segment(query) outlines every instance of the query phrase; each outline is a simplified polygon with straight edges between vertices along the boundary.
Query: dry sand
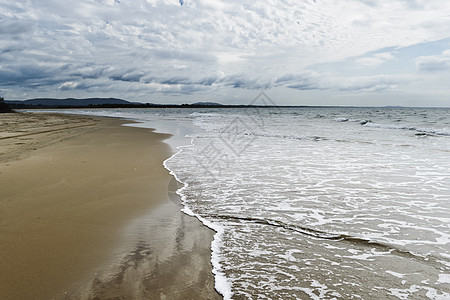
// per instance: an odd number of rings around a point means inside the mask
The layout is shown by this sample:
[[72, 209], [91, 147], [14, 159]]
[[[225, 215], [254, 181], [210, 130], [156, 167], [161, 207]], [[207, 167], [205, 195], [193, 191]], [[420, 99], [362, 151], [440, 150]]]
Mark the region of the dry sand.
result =
[[0, 122], [0, 299], [61, 299], [65, 298], [100, 299], [114, 298], [129, 299], [220, 299], [213, 287], [210, 260], [210, 243], [214, 233], [202, 225], [199, 221], [180, 212], [180, 207], [169, 198], [177, 184], [161, 163], [171, 155], [171, 150], [163, 141], [168, 135], [154, 133], [150, 130], [119, 126], [125, 122], [120, 120], [51, 114], [1, 114]]

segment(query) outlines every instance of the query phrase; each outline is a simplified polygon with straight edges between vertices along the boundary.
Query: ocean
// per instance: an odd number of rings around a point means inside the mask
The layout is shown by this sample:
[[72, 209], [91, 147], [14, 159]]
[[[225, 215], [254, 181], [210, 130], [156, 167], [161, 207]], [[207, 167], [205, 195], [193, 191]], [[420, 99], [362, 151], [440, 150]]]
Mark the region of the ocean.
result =
[[217, 232], [212, 247], [212, 257], [217, 289], [226, 299], [450, 299], [450, 108], [394, 108], [299, 107], [285, 108], [267, 106], [256, 108], [212, 108], [81, 110], [74, 113], [120, 117], [143, 122], [137, 126], [148, 127], [174, 134], [177, 138], [168, 141], [175, 150], [174, 155], [165, 162], [165, 166], [183, 186], [177, 192], [181, 196], [184, 213], [195, 216]]

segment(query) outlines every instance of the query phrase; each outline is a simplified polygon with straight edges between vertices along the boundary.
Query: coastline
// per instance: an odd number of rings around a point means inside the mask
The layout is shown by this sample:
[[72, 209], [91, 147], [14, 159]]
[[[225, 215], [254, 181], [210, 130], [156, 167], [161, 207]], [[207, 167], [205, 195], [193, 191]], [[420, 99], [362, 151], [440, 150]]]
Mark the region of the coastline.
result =
[[210, 245], [214, 232], [192, 217], [183, 214], [175, 201], [169, 199], [176, 189], [173, 178], [163, 166], [163, 161], [171, 155], [170, 147], [163, 142], [170, 135], [155, 133], [148, 129], [121, 126], [127, 122], [120, 119], [50, 114], [18, 114], [12, 118], [23, 118], [13, 125], [4, 123], [0, 143], [0, 204], [1, 208], [0, 251], [2, 255], [0, 263], [0, 299], [95, 298], [173, 298], [221, 299], [214, 289], [214, 279], [212, 274]]

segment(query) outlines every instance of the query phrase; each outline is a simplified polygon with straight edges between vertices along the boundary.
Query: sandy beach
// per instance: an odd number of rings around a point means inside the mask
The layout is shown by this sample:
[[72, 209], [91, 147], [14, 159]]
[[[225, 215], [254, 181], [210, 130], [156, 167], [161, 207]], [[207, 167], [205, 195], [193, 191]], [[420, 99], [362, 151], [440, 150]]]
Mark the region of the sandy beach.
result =
[[172, 196], [178, 185], [162, 164], [173, 152], [163, 141], [170, 135], [155, 133], [148, 129], [123, 127], [124, 120], [52, 114], [0, 114], [0, 299], [104, 299], [109, 298], [132, 299], [221, 299], [215, 291], [210, 261], [210, 245], [214, 232], [206, 228], [196, 219], [181, 213], [179, 204]]

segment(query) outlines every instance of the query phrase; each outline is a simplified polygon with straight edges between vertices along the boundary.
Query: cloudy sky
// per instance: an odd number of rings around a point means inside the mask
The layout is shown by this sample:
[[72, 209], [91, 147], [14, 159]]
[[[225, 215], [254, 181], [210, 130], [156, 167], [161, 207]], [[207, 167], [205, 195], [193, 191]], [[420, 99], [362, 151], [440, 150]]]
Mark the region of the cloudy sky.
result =
[[146, 103], [188, 103], [200, 101], [210, 101], [233, 104], [248, 104], [263, 90], [276, 103], [282, 105], [379, 105], [450, 106], [450, 1], [446, 0], [208, 0], [84, 0], [72, 1], [50, 0], [0, 0], [0, 94], [7, 99], [24, 99], [40, 97], [114, 97]]

